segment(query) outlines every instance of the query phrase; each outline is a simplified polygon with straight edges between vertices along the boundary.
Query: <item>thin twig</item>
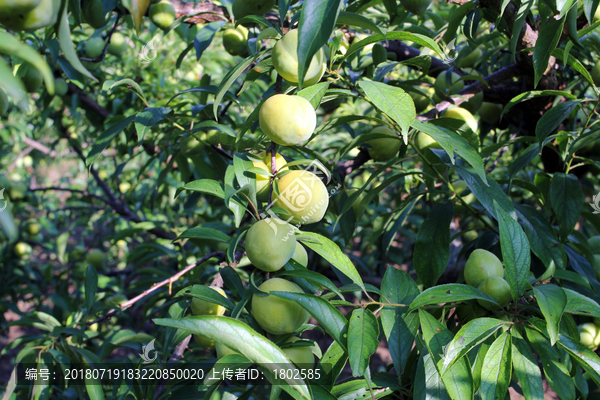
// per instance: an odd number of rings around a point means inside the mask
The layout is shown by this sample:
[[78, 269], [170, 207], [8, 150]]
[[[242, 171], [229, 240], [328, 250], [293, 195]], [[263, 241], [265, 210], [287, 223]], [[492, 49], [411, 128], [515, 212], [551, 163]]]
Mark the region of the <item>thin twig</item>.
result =
[[117, 15], [114, 26], [107, 36], [107, 40], [103, 49], [102, 53], [97, 57], [92, 59], [90, 58], [80, 58], [81, 61], [83, 61], [95, 63], [102, 61], [105, 57], [112, 36], [116, 30], [121, 16], [121, 14], [117, 14]]
[[33, 191], [64, 191], [82, 194], [82, 195], [90, 197], [95, 198], [105, 203], [105, 204], [112, 205], [110, 201], [104, 197], [87, 192], [87, 191], [69, 188], [55, 187], [43, 187], [39, 188], [31, 188], [28, 190]]
[[[183, 354], [187, 348], [191, 339], [192, 335], [189, 335], [184, 339], [176, 346], [174, 351], [172, 355], [168, 361], [168, 364], [175, 363], [183, 358]], [[158, 399], [165, 391], [167, 379], [161, 380], [159, 385], [156, 389], [154, 393], [154, 399]]]

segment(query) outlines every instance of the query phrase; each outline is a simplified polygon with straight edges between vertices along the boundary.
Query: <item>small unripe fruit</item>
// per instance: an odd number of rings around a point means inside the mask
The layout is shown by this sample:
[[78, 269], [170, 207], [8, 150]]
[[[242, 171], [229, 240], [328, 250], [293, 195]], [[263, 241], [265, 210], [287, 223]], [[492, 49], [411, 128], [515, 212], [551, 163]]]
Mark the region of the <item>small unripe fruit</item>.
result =
[[[452, 72], [450, 76], [445, 72], [441, 72], [437, 77], [434, 85], [438, 90], [442, 92], [447, 96], [455, 94], [461, 91], [464, 87], [464, 81], [460, 80], [461, 76], [456, 73]], [[433, 97], [434, 101], [437, 103], [441, 102], [445, 98], [440, 98], [436, 93]]]
[[[298, 303], [271, 295], [264, 297], [253, 295], [252, 300], [252, 315], [263, 329], [268, 332], [276, 335], [294, 333], [304, 322], [308, 314]], [[297, 285], [289, 281], [279, 278], [273, 278], [262, 283], [259, 287], [260, 291], [268, 293], [272, 291], [280, 291], [296, 293], [303, 293], [302, 289]]]
[[[282, 78], [292, 85], [298, 85], [299, 81], [298, 46], [298, 29], [289, 31], [275, 45], [272, 52], [272, 58], [273, 66]], [[313, 57], [304, 77], [303, 86], [306, 87], [315, 84], [320, 80], [324, 73], [326, 68], [324, 51], [321, 48]]]
[[420, 151], [427, 160], [432, 163], [436, 163], [440, 162], [439, 158], [430, 150], [433, 149], [442, 149], [441, 145], [430, 136], [423, 132], [419, 131], [416, 135], [414, 140], [414, 144], [416, 148]]
[[588, 240], [588, 244], [592, 253], [595, 254], [600, 254], [600, 235], [595, 235], [597, 236], [590, 237]]
[[453, 182], [453, 186], [457, 194], [462, 197], [463, 200], [468, 204], [470, 204], [477, 200], [475, 196], [472, 192], [468, 194], [463, 196], [463, 193], [469, 189], [467, 184], [466, 183], [466, 182], [461, 180], [454, 183]]
[[[211, 315], [220, 316], [224, 315], [225, 311], [225, 307], [199, 298], [193, 298], [190, 305], [191, 310], [193, 314], [198, 316], [205, 315]], [[226, 298], [227, 297], [223, 289], [216, 287], [209, 287], [216, 291]]]
[[275, 4], [275, 0], [234, 0], [232, 6], [232, 11], [235, 19], [238, 20], [246, 16], [251, 15], [257, 15], [261, 16], [271, 10]]
[[87, 263], [93, 265], [96, 269], [100, 269], [104, 268], [104, 253], [99, 249], [93, 249], [92, 251], [87, 254], [86, 259]]
[[196, 155], [201, 153], [205, 146], [206, 145], [192, 136], [186, 137], [180, 137], [180, 149], [182, 154], [186, 156]]
[[596, 338], [599, 337], [598, 333], [598, 327], [593, 323], [586, 323], [578, 327], [580, 334], [580, 342], [594, 352], [598, 346], [596, 343]]
[[216, 344], [215, 341], [205, 336], [203, 336], [199, 334], [194, 334], [194, 338], [199, 345], [205, 349], [209, 349], [210, 350], [214, 349]]
[[600, 86], [600, 60], [594, 64], [594, 65], [591, 71], [592, 80], [596, 86]]
[[34, 236], [38, 234], [41, 230], [41, 226], [40, 225], [37, 221], [33, 220], [29, 220], [26, 226], [26, 230], [29, 235]]
[[127, 38], [122, 34], [116, 31], [112, 36], [109, 44], [107, 50], [110, 54], [117, 56], [121, 56], [125, 52], [127, 48]]
[[447, 109], [443, 117], [464, 121], [473, 132], [477, 132], [478, 125], [476, 120], [472, 114], [466, 109], [461, 107], [451, 107]]
[[277, 185], [279, 192], [274, 194], [274, 205], [287, 211], [289, 215], [282, 215], [282, 218], [288, 219], [295, 224], [309, 224], [319, 222], [325, 215], [329, 202], [329, 194], [326, 187], [317, 175], [305, 170], [295, 170], [289, 172], [277, 181]]
[[100, 37], [95, 37], [89, 39], [85, 44], [84, 49], [85, 53], [88, 58], [95, 59], [101, 55], [105, 46], [105, 41]]
[[104, 303], [109, 306], [118, 306], [128, 301], [127, 297], [120, 293], [118, 293], [111, 296], [110, 296], [104, 300]]
[[279, 270], [288, 262], [295, 252], [296, 244], [296, 238], [292, 227], [284, 221], [271, 218], [258, 221], [249, 229], [246, 235], [245, 247], [247, 255], [249, 259], [255, 267], [267, 272], [271, 272]]
[[501, 104], [492, 103], [488, 102], [483, 102], [481, 106], [478, 111], [481, 120], [486, 122], [490, 124], [495, 124], [499, 121], [503, 108]]
[[220, 359], [228, 355], [236, 354], [240, 354], [223, 344], [219, 342], [218, 341], [215, 345], [216, 352], [217, 354], [217, 358]]
[[82, 11], [83, 16], [86, 22], [94, 28], [99, 29], [106, 26], [107, 22], [106, 13], [103, 7], [102, 0], [89, 0], [83, 8]]
[[372, 130], [371, 133], [379, 133], [388, 135], [391, 139], [383, 138], [374, 139], [366, 142], [370, 147], [369, 154], [374, 161], [387, 161], [393, 158], [398, 152], [401, 147], [403, 142], [395, 131], [386, 126], [380, 126]]
[[477, 249], [472, 252], [467, 261], [464, 270], [464, 276], [466, 284], [477, 287], [489, 277], [504, 277], [504, 269], [500, 260], [492, 253], [483, 249]]
[[291, 258], [295, 261], [300, 264], [304, 267], [306, 268], [308, 264], [308, 256], [307, 252], [305, 248], [300, 242], [296, 242], [296, 247], [294, 253]]
[[[496, 276], [491, 276], [482, 282], [478, 287], [478, 289], [488, 294], [503, 308], [511, 301], [512, 297], [510, 291], [510, 287], [507, 281], [500, 277]], [[497, 310], [500, 308], [492, 303], [482, 300], [478, 300], [478, 303], [483, 307], [489, 310]]]
[[423, 14], [428, 8], [431, 4], [433, 0], [400, 0], [401, 5], [407, 10], [414, 14], [419, 15]]
[[32, 252], [32, 250], [31, 246], [27, 243], [23, 242], [20, 242], [16, 244], [14, 249], [15, 255], [19, 258], [23, 260], [29, 258]]
[[[302, 368], [312, 368], [314, 365], [315, 359], [314, 355], [310, 346], [299, 346], [297, 347], [287, 347], [282, 349], [283, 353], [296, 365]], [[297, 337], [293, 337], [286, 341], [286, 343], [294, 343], [301, 339]]]
[[171, 2], [167, 0], [162, 0], [157, 3], [150, 6], [149, 13], [150, 18], [153, 23], [157, 26], [163, 29], [166, 29], [174, 22], [176, 14], [175, 9]]
[[483, 92], [479, 92], [471, 97], [468, 101], [461, 103], [460, 106], [461, 107], [467, 110], [472, 114], [476, 113], [480, 108], [483, 103]]
[[314, 109], [308, 101], [300, 96], [292, 95], [277, 94], [266, 100], [261, 107], [259, 113], [259, 121], [261, 129], [271, 140], [280, 145], [288, 146], [300, 144], [308, 140], [314, 131], [316, 126], [316, 114]]
[[40, 4], [41, 0], [0, 0], [0, 15], [8, 17], [16, 17], [20, 14], [26, 13], [32, 10]]
[[248, 55], [248, 29], [241, 25], [236, 28], [230, 28], [226, 30], [223, 34], [223, 45], [226, 51], [230, 54], [234, 56], [240, 56], [244, 57]]
[[55, 95], [59, 97], [65, 96], [68, 91], [68, 86], [66, 82], [63, 78], [58, 78], [54, 80], [55, 90]]
[[24, 168], [28, 168], [32, 167], [33, 163], [33, 160], [31, 156], [29, 155], [25, 155], [22, 159], [22, 165]]
[[407, 92], [411, 97], [414, 103], [416, 112], [420, 113], [426, 109], [431, 103], [429, 97], [433, 96], [435, 92], [432, 87], [428, 87], [424, 88], [420, 87], [419, 90], [420, 94], [413, 92], [414, 91]]
[[29, 94], [37, 91], [40, 87], [43, 81], [43, 77], [40, 71], [39, 71], [34, 67], [29, 64], [24, 63], [18, 68], [17, 74], [22, 80], [26, 90]]
[[461, 59], [458, 64], [460, 68], [469, 68], [473, 67], [483, 54], [482, 50], [478, 48], [477, 48]]
[[121, 193], [126, 193], [131, 188], [131, 184], [128, 182], [123, 182], [119, 184], [119, 189]]
[[[257, 199], [260, 201], [268, 201], [268, 197], [270, 180], [270, 176], [256, 174], [256, 189]], [[260, 168], [270, 173], [271, 173], [272, 160], [270, 152], [264, 152], [258, 155], [262, 159], [259, 161], [253, 161], [254, 167]], [[289, 169], [284, 167], [287, 163], [284, 157], [277, 153], [276, 154], [276, 170], [280, 173]]]
[[[61, 4], [61, 0], [42, 0], [35, 7], [26, 12], [13, 14], [13, 13], [6, 14], [0, 11], [0, 23], [4, 25], [9, 29], [17, 31], [32, 31], [52, 25], [56, 23]], [[25, 7], [29, 7], [34, 3], [29, 0], [22, 1], [18, 0], [19, 7], [22, 3]]]

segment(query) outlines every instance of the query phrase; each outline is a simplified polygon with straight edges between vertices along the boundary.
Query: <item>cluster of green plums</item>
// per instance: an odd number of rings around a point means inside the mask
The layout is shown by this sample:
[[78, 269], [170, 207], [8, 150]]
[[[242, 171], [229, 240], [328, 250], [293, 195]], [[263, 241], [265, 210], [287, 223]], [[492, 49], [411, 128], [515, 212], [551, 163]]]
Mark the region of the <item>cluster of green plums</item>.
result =
[[500, 308], [496, 305], [488, 301], [482, 300], [478, 300], [479, 304], [486, 309], [496, 311], [508, 305], [512, 298], [508, 282], [504, 279], [505, 273], [502, 263], [495, 254], [483, 249], [477, 249], [472, 252], [467, 261], [464, 270], [464, 278], [466, 283], [488, 294], [499, 304]]
[[595, 319], [593, 323], [585, 323], [577, 327], [579, 331], [580, 337], [580, 342], [591, 350], [595, 352], [600, 345], [600, 319]]

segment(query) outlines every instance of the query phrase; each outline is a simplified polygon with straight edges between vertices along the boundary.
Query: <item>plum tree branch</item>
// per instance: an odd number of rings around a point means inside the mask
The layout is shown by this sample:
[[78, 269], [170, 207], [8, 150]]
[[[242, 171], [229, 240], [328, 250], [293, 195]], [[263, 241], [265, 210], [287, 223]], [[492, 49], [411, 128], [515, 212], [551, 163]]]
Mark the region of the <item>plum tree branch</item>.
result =
[[41, 187], [37, 188], [30, 188], [29, 191], [65, 191], [69, 192], [82, 194], [82, 195], [98, 199], [99, 200], [110, 206], [112, 206], [111, 202], [107, 199], [101, 196], [82, 190], [74, 189], [70, 188], [54, 187]]

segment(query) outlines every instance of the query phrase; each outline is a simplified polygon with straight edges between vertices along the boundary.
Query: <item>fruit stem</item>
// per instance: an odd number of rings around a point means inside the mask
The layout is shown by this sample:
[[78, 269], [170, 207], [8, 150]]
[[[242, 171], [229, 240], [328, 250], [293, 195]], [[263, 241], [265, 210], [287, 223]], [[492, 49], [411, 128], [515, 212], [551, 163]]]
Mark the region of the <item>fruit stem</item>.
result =
[[270, 179], [269, 189], [268, 202], [269, 206], [272, 202], [272, 199], [273, 187], [275, 179], [277, 174], [276, 155], [276, 146], [277, 146], [275, 142], [271, 142], [270, 150], [271, 160], [271, 173], [272, 175]]

